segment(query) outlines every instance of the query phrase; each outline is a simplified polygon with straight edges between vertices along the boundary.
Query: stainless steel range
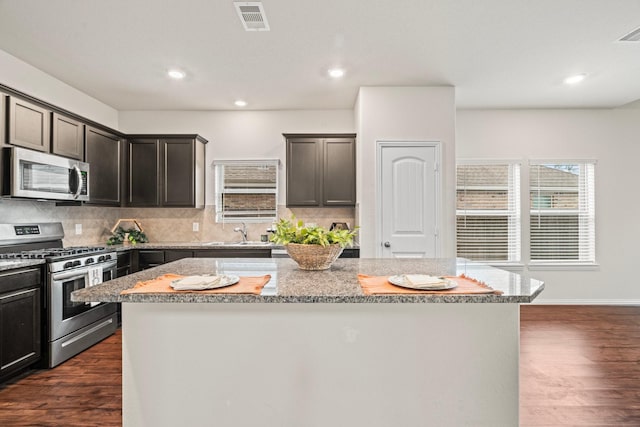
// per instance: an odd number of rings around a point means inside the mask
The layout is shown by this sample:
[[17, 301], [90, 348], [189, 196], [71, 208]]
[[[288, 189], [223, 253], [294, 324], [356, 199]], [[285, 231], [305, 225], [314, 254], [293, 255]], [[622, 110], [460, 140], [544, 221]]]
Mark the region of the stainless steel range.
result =
[[115, 278], [117, 259], [115, 251], [102, 247], [71, 247], [63, 248], [62, 241], [64, 234], [62, 223], [52, 223], [0, 224], [0, 259], [42, 259], [46, 261], [46, 276], [43, 306], [45, 310], [44, 318], [46, 323], [43, 328], [45, 332], [43, 353], [48, 367], [54, 367], [110, 335], [117, 329], [116, 303], [94, 303], [72, 302], [70, 296], [73, 291], [95, 285]]

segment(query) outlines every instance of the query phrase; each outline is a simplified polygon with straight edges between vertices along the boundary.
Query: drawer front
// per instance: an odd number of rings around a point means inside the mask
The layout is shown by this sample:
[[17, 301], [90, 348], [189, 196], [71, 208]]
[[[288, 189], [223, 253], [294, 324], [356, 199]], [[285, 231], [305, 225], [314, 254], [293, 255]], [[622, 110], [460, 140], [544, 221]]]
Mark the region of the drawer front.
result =
[[41, 267], [33, 268], [27, 268], [17, 269], [0, 272], [0, 294], [16, 290], [40, 286], [42, 282], [41, 277]]

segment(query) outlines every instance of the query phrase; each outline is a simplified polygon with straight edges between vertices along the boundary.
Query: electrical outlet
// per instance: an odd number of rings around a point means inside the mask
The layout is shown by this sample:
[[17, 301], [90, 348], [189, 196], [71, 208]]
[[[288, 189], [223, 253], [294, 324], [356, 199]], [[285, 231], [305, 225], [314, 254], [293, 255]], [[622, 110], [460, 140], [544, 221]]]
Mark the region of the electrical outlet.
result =
[[192, 227], [193, 231], [195, 232], [199, 231], [199, 223], [197, 222], [193, 222]]
[[82, 228], [82, 224], [75, 224], [75, 234], [77, 235], [81, 235], [83, 230]]

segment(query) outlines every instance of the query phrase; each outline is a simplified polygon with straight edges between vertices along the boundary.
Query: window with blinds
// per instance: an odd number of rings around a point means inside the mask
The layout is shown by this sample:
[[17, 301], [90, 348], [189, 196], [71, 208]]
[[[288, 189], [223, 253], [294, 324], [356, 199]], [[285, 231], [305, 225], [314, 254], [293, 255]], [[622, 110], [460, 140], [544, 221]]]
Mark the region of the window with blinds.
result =
[[264, 222], [271, 223], [277, 219], [278, 166], [279, 160], [264, 160], [248, 161], [220, 161], [214, 162], [216, 186], [216, 222]]
[[465, 163], [457, 165], [457, 197], [456, 218], [457, 256], [475, 260], [492, 262], [520, 262], [521, 247], [520, 202], [520, 165], [515, 163], [492, 164], [488, 163], [476, 164]]
[[541, 163], [533, 162], [530, 166], [530, 260], [534, 263], [595, 263], [595, 213], [594, 176], [595, 162]]

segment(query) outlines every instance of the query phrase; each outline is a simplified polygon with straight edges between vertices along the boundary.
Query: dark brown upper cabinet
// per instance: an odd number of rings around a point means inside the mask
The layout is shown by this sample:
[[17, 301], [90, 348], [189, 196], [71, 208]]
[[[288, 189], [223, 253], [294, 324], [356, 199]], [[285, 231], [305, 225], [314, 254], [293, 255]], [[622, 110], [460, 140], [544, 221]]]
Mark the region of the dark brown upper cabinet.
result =
[[287, 206], [319, 206], [321, 203], [321, 163], [322, 155], [320, 138], [295, 137], [287, 137], [287, 153], [286, 172], [287, 176], [286, 185], [286, 194]]
[[355, 168], [355, 134], [284, 134], [287, 145], [287, 202], [287, 206], [294, 207], [355, 206], [356, 199]]
[[78, 160], [84, 160], [84, 124], [78, 121], [57, 113], [53, 113], [52, 140], [51, 153]]
[[134, 206], [155, 207], [160, 206], [160, 190], [158, 185], [160, 174], [160, 152], [158, 146], [160, 140], [154, 139], [129, 139], [127, 143], [128, 163], [127, 161], [128, 177], [128, 193], [127, 206]]
[[51, 111], [35, 104], [10, 95], [8, 98], [8, 119], [7, 123], [8, 133], [7, 143], [35, 150], [46, 152], [50, 152], [51, 128]]
[[200, 208], [204, 207], [205, 165], [205, 145], [208, 141], [197, 135], [130, 135], [128, 142], [128, 196], [127, 205], [139, 207], [189, 207]]
[[89, 193], [90, 199], [89, 204], [112, 206], [120, 206], [122, 199], [121, 195], [122, 191], [123, 175], [121, 166], [124, 158], [123, 153], [123, 149], [124, 141], [120, 137], [105, 131], [90, 126], [86, 126], [85, 131], [85, 162], [90, 163], [90, 172]]
[[[200, 203], [196, 204], [196, 194], [195, 190], [198, 178], [196, 160], [196, 149], [200, 146], [203, 150], [202, 160], [204, 157], [204, 144], [198, 144], [194, 139], [185, 139], [178, 138], [174, 139], [160, 139], [160, 148], [163, 160], [162, 188], [161, 199], [163, 206], [183, 206], [204, 207], [204, 200]], [[203, 182], [200, 184], [203, 189]]]

